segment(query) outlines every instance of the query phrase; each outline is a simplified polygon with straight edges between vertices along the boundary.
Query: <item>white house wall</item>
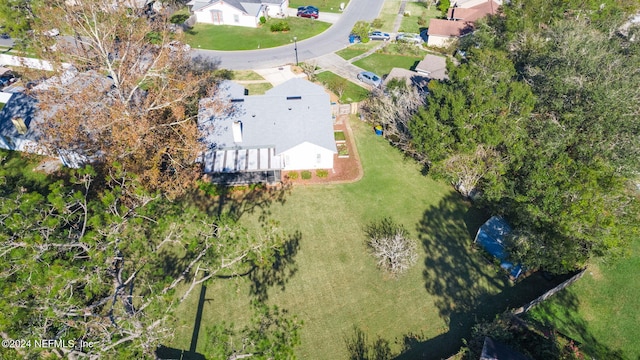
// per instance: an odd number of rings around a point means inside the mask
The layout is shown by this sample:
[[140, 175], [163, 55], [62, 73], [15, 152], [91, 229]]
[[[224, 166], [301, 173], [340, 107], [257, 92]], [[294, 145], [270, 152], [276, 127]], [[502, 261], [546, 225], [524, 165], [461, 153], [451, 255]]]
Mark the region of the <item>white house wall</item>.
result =
[[[194, 12], [197, 23], [204, 23], [216, 25], [230, 25], [250, 27], [257, 27], [259, 19], [254, 16], [245, 14], [245, 13], [223, 2], [218, 2]], [[220, 11], [220, 16], [219, 18], [214, 15], [215, 11]]]
[[287, 8], [289, 7], [289, 0], [286, 0], [282, 2], [281, 1], [280, 5], [272, 4], [264, 4], [268, 6], [267, 11], [269, 17], [281, 17], [286, 16], [287, 12]]
[[319, 146], [307, 142], [305, 142], [281, 153], [282, 165], [283, 170], [297, 170], [320, 169], [329, 169], [333, 168], [333, 161], [335, 152], [329, 150]]
[[446, 36], [429, 35], [428, 38], [427, 44], [428, 46], [437, 47], [447, 47], [453, 43], [456, 39], [457, 38], [445, 37]]

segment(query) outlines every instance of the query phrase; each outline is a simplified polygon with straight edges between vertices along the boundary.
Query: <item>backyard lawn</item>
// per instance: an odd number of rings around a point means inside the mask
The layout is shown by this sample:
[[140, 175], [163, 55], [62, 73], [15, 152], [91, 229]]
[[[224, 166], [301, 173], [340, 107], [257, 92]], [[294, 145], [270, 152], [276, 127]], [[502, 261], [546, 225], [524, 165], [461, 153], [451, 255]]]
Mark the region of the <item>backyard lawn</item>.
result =
[[[393, 351], [401, 351], [404, 337], [410, 342], [409, 351], [446, 356], [457, 350], [474, 318], [491, 317], [508, 305], [505, 299], [524, 303], [517, 292], [525, 293], [536, 286], [530, 283], [512, 287], [498, 268], [492, 265], [472, 247], [472, 235], [488, 215], [473, 209], [445, 184], [421, 175], [419, 166], [388, 145], [384, 139], [375, 136], [369, 125], [352, 120], [359, 152], [363, 161], [364, 179], [353, 184], [295, 186], [287, 196], [284, 203], [256, 209], [255, 213], [243, 215], [240, 221], [249, 226], [258, 226], [260, 216], [265, 214], [281, 223], [281, 228], [289, 232], [299, 231], [301, 238], [293, 261], [292, 274], [268, 290], [268, 302], [288, 310], [304, 321], [301, 336], [302, 345], [295, 351], [300, 359], [346, 359], [345, 338], [351, 334], [354, 325], [364, 330], [372, 340], [379, 336], [392, 341]], [[420, 254], [418, 264], [398, 280], [389, 279], [379, 271], [364, 245], [363, 226], [388, 216], [404, 225], [419, 244]], [[217, 280], [207, 287], [197, 349], [201, 352], [207, 342], [206, 328], [215, 323], [226, 322], [242, 326], [250, 316], [251, 281], [245, 277], [228, 280]], [[199, 295], [195, 292], [178, 308], [173, 348], [189, 349]]]
[[[186, 42], [194, 48], [198, 48], [214, 50], [251, 50], [255, 49], [276, 47], [293, 43], [293, 37], [297, 37], [298, 41], [312, 37], [328, 29], [331, 24], [327, 23], [303, 18], [290, 17], [286, 19], [271, 19], [265, 24], [257, 28], [251, 28], [239, 26], [221, 25], [196, 24], [193, 29], [184, 32]], [[282, 21], [287, 22], [292, 30], [285, 32], [270, 32], [270, 24]]]
[[640, 268], [640, 241], [636, 238], [631, 247], [631, 253], [629, 257], [606, 263], [598, 260], [592, 261], [582, 279], [549, 301], [533, 309], [530, 314], [530, 318], [546, 324], [552, 324], [561, 332], [579, 341], [586, 353], [597, 359], [640, 359], [640, 331], [638, 327], [640, 320], [640, 278], [637, 273]]
[[[405, 11], [408, 11], [411, 15], [403, 17], [399, 31], [401, 32], [420, 33], [421, 30], [427, 28], [431, 18], [435, 18], [441, 14], [434, 5], [428, 11], [424, 2], [406, 2]], [[420, 24], [421, 17], [424, 23]]]

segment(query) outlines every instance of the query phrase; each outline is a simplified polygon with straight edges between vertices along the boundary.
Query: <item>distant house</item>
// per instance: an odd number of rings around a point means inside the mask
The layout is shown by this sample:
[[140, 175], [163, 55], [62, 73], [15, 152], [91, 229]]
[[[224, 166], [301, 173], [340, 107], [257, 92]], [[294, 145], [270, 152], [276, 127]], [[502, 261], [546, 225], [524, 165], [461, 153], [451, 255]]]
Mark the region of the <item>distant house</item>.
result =
[[388, 75], [384, 78], [383, 85], [387, 86], [391, 80], [404, 80], [406, 85], [416, 87], [421, 90], [426, 90], [429, 81], [428, 77], [415, 71], [410, 70], [402, 68], [392, 68]]
[[417, 73], [424, 75], [430, 79], [443, 80], [449, 79], [446, 73], [446, 58], [441, 56], [431, 55], [433, 54], [427, 54], [422, 61], [421, 61], [416, 65], [415, 70]]
[[508, 234], [512, 233], [512, 230], [508, 223], [502, 218], [498, 216], [493, 216], [481, 226], [476, 235], [474, 242], [478, 244], [486, 251], [500, 261], [500, 266], [508, 272], [513, 279], [517, 279], [523, 272], [523, 266], [520, 264], [514, 264], [506, 260], [508, 258], [508, 254], [505, 248], [505, 240]]
[[260, 23], [260, 18], [264, 16], [265, 18], [276, 17], [284, 17], [287, 12], [290, 0], [192, 0], [187, 3], [191, 13], [196, 17], [196, 22], [217, 25], [229, 25], [251, 27], [257, 27]]
[[488, 15], [497, 13], [499, 7], [502, 2], [501, 0], [469, 0], [465, 1], [459, 1], [454, 4], [454, 7], [448, 9], [447, 19], [431, 19], [427, 33], [427, 45], [435, 47], [444, 47], [448, 46], [459, 37], [467, 35], [473, 32], [476, 21]]
[[329, 96], [321, 86], [296, 77], [271, 89], [263, 95], [247, 95], [241, 86], [227, 81], [221, 85], [223, 95], [231, 106], [230, 109], [222, 110], [215, 106], [213, 99], [201, 99], [198, 120], [199, 127], [203, 134], [202, 140], [207, 148], [200, 160], [203, 164], [204, 173], [209, 175], [214, 182], [236, 183], [259, 182], [279, 182], [282, 170], [332, 169], [337, 150], [333, 134], [333, 121], [331, 113]]

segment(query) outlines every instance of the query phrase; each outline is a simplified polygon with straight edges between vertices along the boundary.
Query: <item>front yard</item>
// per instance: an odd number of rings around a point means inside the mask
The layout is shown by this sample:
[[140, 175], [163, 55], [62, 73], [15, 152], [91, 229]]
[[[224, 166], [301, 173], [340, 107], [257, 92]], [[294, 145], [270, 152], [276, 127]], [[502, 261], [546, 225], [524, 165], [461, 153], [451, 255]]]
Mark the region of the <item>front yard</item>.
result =
[[[294, 43], [293, 37], [297, 37], [298, 41], [312, 37], [328, 29], [331, 24], [304, 18], [290, 17], [285, 19], [270, 19], [263, 25], [257, 28], [251, 28], [239, 26], [223, 25], [196, 24], [191, 30], [185, 31], [185, 42], [189, 44], [193, 48], [197, 48], [213, 50], [251, 50], [275, 47]], [[271, 32], [270, 24], [283, 21], [288, 23], [291, 29], [290, 31], [282, 32]]]

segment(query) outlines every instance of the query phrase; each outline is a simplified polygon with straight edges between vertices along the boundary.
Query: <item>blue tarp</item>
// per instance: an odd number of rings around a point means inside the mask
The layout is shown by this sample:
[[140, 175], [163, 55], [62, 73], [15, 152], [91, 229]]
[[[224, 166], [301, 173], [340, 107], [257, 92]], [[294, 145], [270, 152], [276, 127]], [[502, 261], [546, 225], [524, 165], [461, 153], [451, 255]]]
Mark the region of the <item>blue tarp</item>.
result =
[[504, 269], [514, 278], [519, 277], [522, 272], [522, 265], [520, 264], [515, 265], [505, 259], [508, 258], [508, 254], [504, 246], [504, 239], [512, 230], [508, 223], [502, 218], [498, 216], [493, 216], [482, 225], [478, 231], [475, 240], [475, 242], [479, 244], [489, 253], [501, 261], [500, 266]]

